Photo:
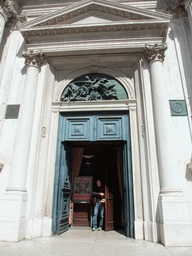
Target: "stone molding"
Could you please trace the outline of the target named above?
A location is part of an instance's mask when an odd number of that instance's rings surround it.
[[[159,12],[155,12],[149,11],[145,9],[138,8],[117,3],[103,0],[83,0],[79,2],[71,4],[68,6],[46,15],[42,15],[42,16],[34,20],[30,21],[25,24],[20,26],[20,28],[27,28],[45,26],[56,25],[61,24],[72,18],[77,17],[90,11],[96,11],[102,13],[110,14],[117,17],[122,17],[126,20],[169,20],[172,16]]]
[[[38,67],[40,69],[43,64],[45,60],[45,57],[42,51],[38,51],[34,52],[33,50],[28,50],[30,51],[23,51],[22,55],[25,59],[25,64],[28,66],[32,66],[30,65]]]
[[[0,0],[0,5],[2,9],[3,14],[4,14],[7,19],[6,22],[10,20],[11,18],[13,22],[19,22],[21,23],[26,22],[27,19],[25,14],[18,15],[17,11],[15,9],[13,1],[9,0]]]
[[[20,30],[27,42],[30,37],[44,37],[60,35],[72,34],[91,33],[89,32],[94,33],[103,32],[108,33],[120,31],[140,31],[147,30],[145,31],[154,30],[159,30],[161,34],[165,34],[167,30],[168,26],[168,22],[166,21],[153,21],[149,20],[151,21],[143,21],[121,22],[117,22],[113,23],[113,22],[107,24],[91,25],[56,25],[52,27],[47,26],[43,27],[24,29],[20,29]]]
[[[146,45],[144,51],[144,55],[146,59],[147,59],[149,64],[153,61],[156,60],[164,61],[165,56],[165,52],[167,49],[167,44],[156,44],[152,45]]]
[[[165,34],[170,22],[171,16],[163,13],[149,11],[133,7],[102,0],[84,0],[52,13],[38,18],[23,24],[19,24],[19,28],[26,41],[30,43],[36,38],[46,38],[58,35],[76,34],[83,33],[102,33],[100,32],[110,33],[114,31],[137,31],[143,32],[144,30],[151,31],[158,31],[160,35]],[[81,19],[82,14],[88,13],[91,11],[95,11],[103,14],[109,15],[113,15],[114,20],[116,16],[117,21],[111,21],[105,22],[98,24],[75,24],[68,22],[68,20],[79,17]],[[119,22],[119,17],[123,19]]]

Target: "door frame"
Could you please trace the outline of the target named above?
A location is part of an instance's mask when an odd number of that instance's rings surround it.
[[[129,111],[123,112],[116,111],[111,116],[111,111],[109,118],[118,116],[122,116],[122,136],[124,137],[124,141],[126,141],[123,151],[124,151],[123,164],[123,169],[124,191],[124,203],[123,201],[125,224],[125,235],[134,238],[134,216],[133,183],[132,174],[131,151],[131,147],[129,117]],[[53,205],[53,224],[52,228],[53,234],[58,234],[58,227],[60,219],[58,219],[61,214],[62,216],[63,210],[63,202],[62,203],[58,200],[62,200],[61,189],[62,191],[62,184],[64,184],[64,180],[70,176],[70,171],[67,166],[64,162],[62,158],[66,157],[67,151],[63,147],[65,141],[65,137],[62,131],[66,131],[66,127],[67,119],[64,117],[78,117],[78,113],[74,114],[67,114],[60,113],[59,124],[58,140],[57,149],[56,168],[55,177],[54,196]],[[88,114],[91,116],[106,117],[110,113],[105,111],[104,113],[99,112],[95,112]],[[69,207],[69,199],[65,204],[65,206]],[[71,139],[67,139],[66,141],[70,142],[75,140]],[[114,141],[123,140],[119,138]],[[109,141],[106,139],[101,141]],[[127,188],[127,185],[131,187]],[[83,115],[81,118],[85,117]]]
[[[68,75],[66,75],[64,80],[60,83],[58,87],[55,87],[52,104],[52,108],[50,126],[48,138],[49,138],[47,161],[47,166],[49,170],[47,178],[47,183],[49,188],[45,197],[45,202],[47,215],[50,220],[49,224],[50,230],[52,230],[53,212],[54,186],[55,168],[57,148],[59,119],[60,113],[86,112],[93,111],[129,111],[130,127],[131,152],[133,184],[134,206],[134,235],[135,239],[144,239],[144,235],[146,226],[144,218],[144,212],[142,184],[141,168],[140,145],[141,144],[140,137],[141,132],[139,128],[140,122],[138,119],[138,115],[137,111],[140,111],[139,104],[137,107],[137,101],[135,97],[135,88],[133,80],[129,79],[125,74],[113,69],[100,68],[99,73],[107,74],[119,80],[126,90],[128,95],[128,99],[123,101],[107,101],[85,102],[67,102],[63,103],[59,101],[61,94],[70,81],[82,75],[92,73],[92,71],[88,68],[78,69],[80,70],[75,69]]]

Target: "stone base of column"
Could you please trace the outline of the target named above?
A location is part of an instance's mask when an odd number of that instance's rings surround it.
[[[16,242],[25,238],[26,225],[27,223],[26,216],[27,198],[28,198],[27,194],[5,194],[4,196],[0,198],[0,241],[12,241]]]
[[[42,219],[38,218],[28,219],[27,224],[26,232],[25,237],[26,239],[30,239],[40,237],[48,237],[52,236],[52,219],[48,218],[49,217],[45,217]]]
[[[166,246],[191,246],[192,242],[192,214],[191,216],[192,208],[192,201],[189,199],[185,197],[179,196],[164,195],[160,195],[158,200],[158,204],[160,220],[160,235],[161,243]]]

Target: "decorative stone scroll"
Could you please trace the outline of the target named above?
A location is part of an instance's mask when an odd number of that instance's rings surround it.
[[[127,94],[123,86],[117,80],[110,76],[101,74],[88,74],[90,75],[83,76],[71,82],[63,92],[61,96],[61,101],[87,101],[108,100],[113,100],[128,99]]]
[[[155,44],[153,45],[146,45],[144,52],[145,57],[148,61],[150,63],[155,60],[159,60],[164,61],[165,54],[164,54],[167,49],[167,44]]]
[[[45,60],[45,57],[42,51],[38,51],[36,52],[32,50],[28,50],[30,51],[23,51],[22,56],[25,57],[25,63],[27,66],[31,65],[36,66],[40,69],[43,64]]]

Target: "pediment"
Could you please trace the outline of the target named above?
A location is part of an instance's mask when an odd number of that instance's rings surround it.
[[[69,6],[27,22],[20,24],[18,27],[26,41],[28,49],[41,49],[49,56],[65,54],[65,52],[71,53],[75,52],[82,53],[82,49],[84,49],[85,53],[95,51],[105,51],[107,49],[116,49],[117,52],[121,52],[124,48],[127,51],[133,51],[131,50],[136,49],[141,52],[146,43],[160,43],[167,31],[170,23],[171,15],[155,12],[121,4],[106,0],[83,0]]]
[[[147,21],[152,22],[157,22],[166,21],[170,20],[171,16],[166,14],[154,12],[137,8],[136,7],[126,6],[122,4],[118,4],[107,0],[84,0],[57,11],[49,14],[28,22],[22,23],[19,27],[20,31],[35,30],[40,29],[47,28],[51,29],[56,27],[60,28],[80,24],[86,24],[84,25],[93,24],[101,24],[118,22],[122,22],[129,23],[129,22],[136,23],[147,23]]]

